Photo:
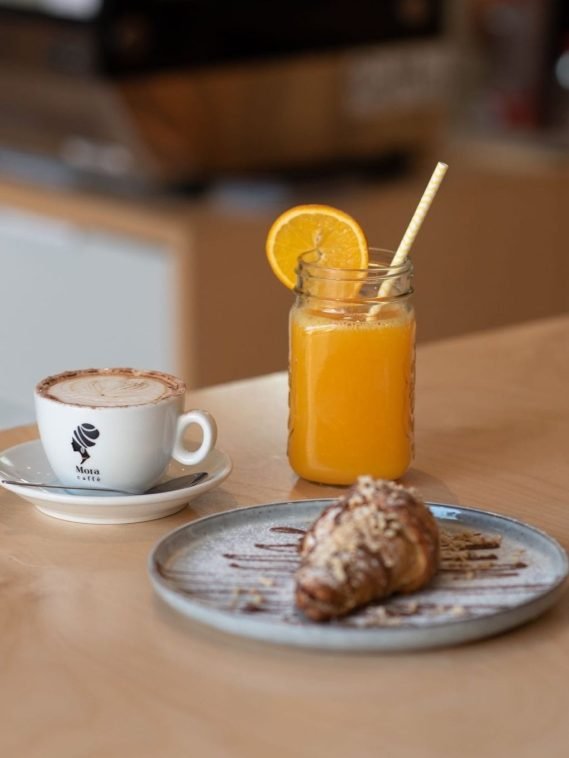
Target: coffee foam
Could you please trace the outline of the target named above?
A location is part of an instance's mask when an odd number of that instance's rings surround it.
[[[136,406],[155,403],[168,398],[183,394],[185,390],[184,383],[172,376],[158,372],[148,372],[124,369],[114,369],[102,370],[90,369],[82,371],[67,372],[47,379],[40,383],[37,388],[38,394],[68,405],[95,407],[121,407]]]

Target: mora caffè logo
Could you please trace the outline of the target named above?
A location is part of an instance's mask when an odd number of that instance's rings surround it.
[[[100,433],[95,426],[89,423],[82,423],[74,430],[71,443],[73,450],[81,455],[81,466],[91,457],[87,449],[94,447],[100,435]]]

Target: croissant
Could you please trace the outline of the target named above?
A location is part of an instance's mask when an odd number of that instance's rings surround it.
[[[396,592],[407,593],[417,590],[429,582],[437,570],[439,549],[439,536],[436,522],[428,508],[414,491],[394,483],[362,476],[346,495],[326,508],[305,534],[299,546],[301,563],[296,573],[295,601],[298,608],[311,620],[324,621],[347,614],[354,609],[373,600],[384,598]]]

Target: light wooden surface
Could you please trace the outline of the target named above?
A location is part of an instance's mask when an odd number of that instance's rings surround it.
[[[267,501],[327,495],[334,490],[297,481],[286,462],[286,377],[275,375],[196,392],[191,402],[214,412],[220,426],[220,443],[234,459],[235,471],[223,486],[195,501],[189,509],[165,520],[125,526],[87,526],[51,520],[5,490],[0,497],[0,723],[0,755],[83,758],[89,756],[244,756],[438,758],[567,756],[569,740],[569,596],[538,622],[492,640],[435,652],[383,655],[338,655],[309,653],[235,639],[183,621],[154,598],[146,574],[146,558],[153,543],[166,532],[194,518],[228,508]],[[483,507],[518,517],[544,529],[569,547],[569,394],[569,317],[439,343],[419,349],[417,399],[417,460],[406,480],[420,487],[426,498]],[[32,428],[0,433],[1,449],[34,436]]]

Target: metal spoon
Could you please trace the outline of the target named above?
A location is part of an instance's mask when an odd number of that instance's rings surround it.
[[[154,486],[142,494],[146,495],[160,493],[194,485],[208,476],[208,472],[202,471],[173,478],[158,484]],[[20,486],[50,489],[79,490],[105,492],[128,495],[141,494],[128,491],[115,489],[75,486],[70,487],[62,485],[35,483],[1,479],[0,483]]]

